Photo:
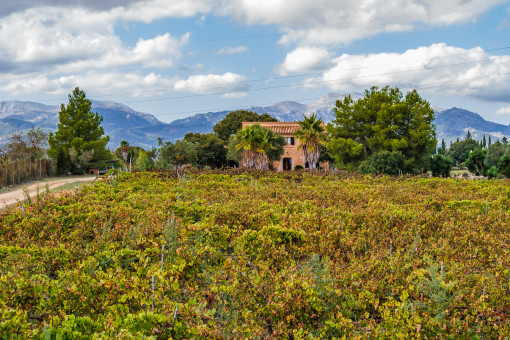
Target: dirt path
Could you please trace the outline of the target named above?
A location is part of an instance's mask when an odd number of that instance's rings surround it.
[[[47,184],[50,190],[54,189],[67,184],[76,183],[83,183],[95,181],[95,177],[85,177],[83,178],[71,178],[52,181],[46,182],[39,182],[39,188],[40,192],[44,192]],[[15,190],[3,193],[0,193],[0,209],[4,208],[17,202],[17,200],[23,201],[25,199],[22,187]],[[37,183],[33,183],[28,185],[27,186],[31,198],[37,194]]]

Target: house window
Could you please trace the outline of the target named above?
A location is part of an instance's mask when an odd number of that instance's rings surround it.
[[[284,171],[288,171],[292,170],[292,159],[290,158],[283,158],[283,169]]]
[[[289,145],[295,145],[295,141],[294,137],[286,137],[286,144]]]
[[[305,168],[308,169],[309,167],[309,162],[305,162]]]

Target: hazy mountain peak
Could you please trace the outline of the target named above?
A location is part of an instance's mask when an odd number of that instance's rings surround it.
[[[109,147],[113,148],[117,147],[123,138],[131,144],[148,148],[156,146],[157,138],[161,137],[168,141],[182,138],[188,132],[210,133],[214,125],[225,117],[230,111],[211,112],[198,114],[168,123],[163,123],[151,114],[138,112],[123,104],[107,101],[92,101],[92,110],[103,116],[103,127],[111,139]],[[455,107],[448,109],[433,107],[436,113],[436,118],[435,122],[438,140],[444,139],[448,141],[465,137],[468,128],[476,139],[482,138],[484,134],[495,138],[510,137],[510,126],[489,122],[478,114],[464,109]],[[0,103],[0,143],[5,141],[10,134],[28,129],[32,126],[40,127],[48,131],[54,131],[58,122],[58,116],[59,106],[54,106],[31,102],[7,101]],[[314,102],[305,104],[293,101],[283,101],[266,107],[258,106],[247,109],[260,114],[266,113],[281,121],[299,121],[305,116],[314,113],[326,123],[331,122],[334,118],[334,108],[337,100],[344,98],[348,93],[329,93]],[[364,96],[359,93],[351,93],[352,98],[356,100]]]

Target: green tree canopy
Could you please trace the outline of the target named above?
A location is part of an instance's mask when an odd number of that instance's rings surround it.
[[[453,161],[449,158],[440,153],[439,153],[435,155],[432,155],[430,159],[430,163],[429,167],[432,173],[432,176],[445,178],[450,177],[450,173],[452,168]]]
[[[458,141],[452,144],[449,149],[446,153],[446,156],[452,159],[456,164],[460,164],[464,162],[468,159],[470,152],[476,149],[480,148],[479,144],[474,140],[470,138],[462,141]]]
[[[194,133],[189,132],[185,135],[183,140],[191,142],[195,144],[197,148],[197,165],[202,166],[210,166],[218,168],[223,166],[226,162],[227,149],[225,148],[223,140],[222,140],[215,135],[211,133],[206,134]]]
[[[485,160],[485,161],[487,168],[491,168],[493,166],[497,166],[499,161],[504,154],[508,152],[509,149],[507,145],[505,145],[498,140],[487,148],[487,154]]]
[[[48,134],[41,129],[42,128],[31,128],[23,134],[21,133],[15,133],[9,136],[8,143],[1,149],[0,156],[0,161],[14,161],[29,160],[34,161],[46,157],[46,149],[48,142]]]
[[[485,163],[485,159],[487,154],[487,150],[479,148],[477,148],[470,152],[470,153],[465,163],[470,172],[474,173],[477,175],[485,175],[488,168],[487,167]]]
[[[504,154],[500,159],[498,163],[498,168],[500,173],[504,176],[508,178],[510,178],[510,155],[508,154]]]
[[[139,152],[135,162],[135,168],[136,168],[141,171],[150,171],[154,169],[155,165],[155,164],[152,158],[149,153],[142,149]]]
[[[225,145],[227,143],[231,135],[236,134],[242,127],[242,122],[276,122],[277,120],[267,114],[262,114],[260,115],[254,112],[245,110],[240,110],[236,111],[233,111],[226,115],[226,117],[219,122],[213,127],[213,131],[219,138],[223,140]]]
[[[197,161],[197,155],[198,153],[196,144],[186,140],[178,140],[173,143],[168,141],[163,143],[160,139],[159,145],[158,156],[156,166],[161,169],[173,169],[180,170],[183,165],[187,164],[196,165]]]
[[[72,93],[68,95],[69,101],[68,105],[62,104],[59,114],[58,130],[54,133],[50,133],[48,139],[50,147],[47,154],[52,158],[67,157],[71,158],[70,152],[75,154],[75,159],[88,159],[88,164],[98,163],[111,158],[112,156],[106,146],[109,140],[109,136],[104,136],[104,130],[101,124],[103,118],[98,114],[91,111],[91,101],[86,98],[85,92],[76,87]],[[72,169],[67,170],[85,170],[79,162],[71,162]]]
[[[377,174],[398,175],[402,172],[405,166],[405,160],[403,156],[400,152],[381,151],[373,154],[361,163],[358,168],[359,173],[366,174]]]
[[[437,143],[434,124],[433,126],[434,113],[429,103],[421,98],[415,90],[408,92],[404,97],[400,89],[387,86],[379,90],[376,86],[366,91],[364,98],[354,101],[350,95],[346,96],[342,101],[337,101],[335,110],[335,118],[332,124],[328,124],[328,131],[332,140],[328,144],[328,151],[337,164],[358,163],[376,153],[385,151],[390,152],[400,152],[406,161],[405,171],[410,172],[423,171],[429,155],[434,153]]]

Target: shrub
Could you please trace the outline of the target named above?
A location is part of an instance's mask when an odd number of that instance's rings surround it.
[[[498,165],[500,172],[504,177],[510,178],[510,157],[508,154],[504,154],[506,155],[501,156],[500,161],[499,159]]]
[[[372,155],[366,160],[362,162],[358,168],[358,171],[363,174],[378,174],[397,175],[401,174],[405,166],[405,160],[402,154],[398,152],[381,152]]]
[[[495,166],[491,166],[487,172],[487,176],[489,179],[496,178],[502,175],[499,174],[499,169]]]
[[[476,149],[472,151],[471,151],[465,163],[470,172],[474,173],[477,175],[485,175],[487,170],[487,167],[485,163],[485,159],[487,154],[487,150],[483,149]]]
[[[295,171],[304,170],[304,167],[301,165],[296,165],[294,168]]]
[[[450,172],[452,168],[453,161],[451,159],[440,154],[435,154],[437,155],[432,155],[430,159],[429,168],[432,172],[432,176],[437,177],[443,177],[445,178],[450,176]]]

